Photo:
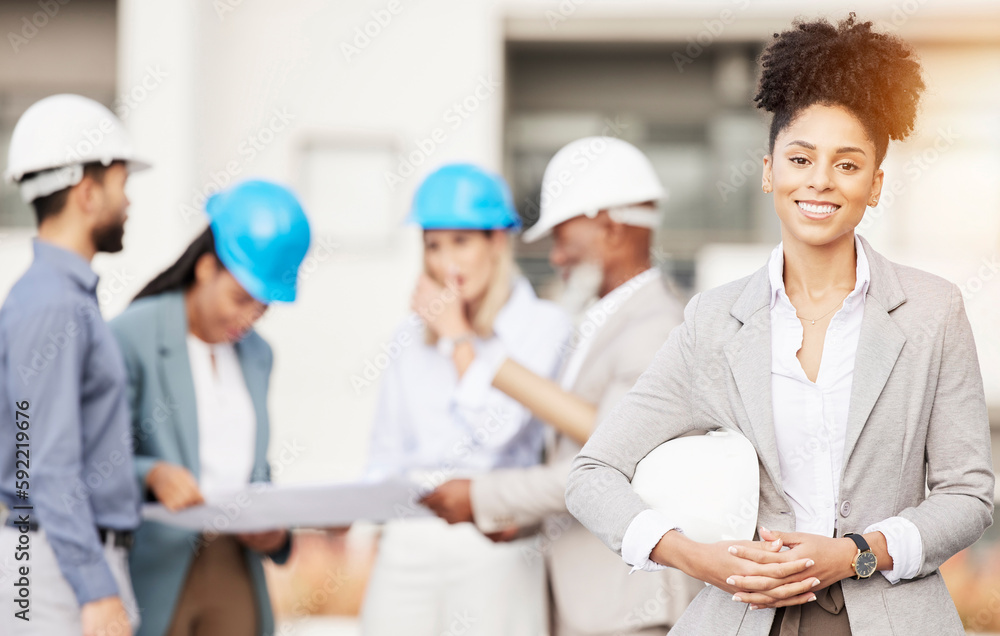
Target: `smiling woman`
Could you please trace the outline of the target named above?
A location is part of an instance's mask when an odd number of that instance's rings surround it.
[[[975,346],[958,287],[938,277],[887,261],[854,231],[868,207],[877,204],[884,177],[881,167],[890,139],[903,139],[911,132],[923,83],[920,67],[907,43],[877,31],[852,15],[835,26],[824,20],[798,23],[774,39],[763,54],[757,105],[774,114],[761,185],[772,194],[783,237],[766,264],[753,275],[695,296],[653,363],[576,457],[567,492],[568,509],[612,548],[649,571],[670,565],[708,583],[670,634],[846,635],[851,634],[961,634],[965,632],[937,569],[947,559],[976,541],[991,522],[994,484],[987,413]],[[629,487],[637,462],[663,442],[696,430],[720,426],[740,432],[753,443],[761,464],[759,542],[695,543],[666,515],[649,509]]]

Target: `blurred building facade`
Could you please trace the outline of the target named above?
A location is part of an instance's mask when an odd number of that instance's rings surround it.
[[[128,186],[132,204],[123,254],[97,257],[102,307],[109,318],[117,314],[148,279],[171,262],[206,224],[201,208],[206,196],[239,178],[262,177],[288,182],[302,194],[314,224],[316,243],[302,273],[300,303],[272,308],[258,327],[277,351],[272,400],[272,461],[278,481],[349,480],[361,474],[380,371],[394,360],[393,328],[404,316],[420,262],[420,235],[403,224],[409,198],[423,175],[446,161],[473,160],[506,174],[523,216],[535,216],[544,164],[561,145],[583,135],[623,137],[648,152],[670,192],[657,251],[687,294],[756,270],[780,236],[770,200],[760,192],[761,158],[766,151],[766,120],[751,107],[756,58],[771,33],[785,29],[804,7],[792,1],[662,2],[412,0],[248,2],[237,0],[146,2],[139,0],[36,1],[0,3],[0,17],[8,42],[0,51],[0,150],[5,155],[13,124],[29,103],[54,92],[79,92],[116,108],[155,170],[137,175]],[[881,251],[894,260],[938,273],[962,286],[977,339],[994,425],[1000,427],[1000,78],[1000,3],[939,0],[871,0],[862,16],[913,41],[923,61],[929,86],[915,135],[889,152],[885,193],[860,230]],[[29,263],[33,216],[6,184],[0,191],[0,297]],[[541,289],[550,275],[545,244],[518,247],[522,268]],[[816,2],[804,16],[845,17],[841,2]]]

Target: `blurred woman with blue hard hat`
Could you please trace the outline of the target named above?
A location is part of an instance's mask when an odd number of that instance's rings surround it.
[[[263,181],[246,181],[211,197],[205,206],[211,223],[173,264],[150,282],[111,326],[125,358],[129,382],[137,478],[145,497],[175,511],[208,500],[223,502],[252,483],[271,480],[266,457],[269,435],[267,397],[273,356],[270,347],[252,328],[273,301],[295,301],[298,270],[310,246],[310,224],[295,195],[283,186]],[[265,556],[282,564],[290,555],[291,539],[287,530],[235,535],[219,534],[215,528],[201,534],[154,522],[144,522],[137,533],[130,561],[136,596],[144,618],[138,636],[251,635],[274,633],[274,623],[261,562]]]
[[[556,374],[571,327],[569,320],[555,305],[537,298],[528,281],[517,273],[509,234],[521,227],[508,188],[502,178],[469,164],[449,164],[431,173],[415,192],[410,219],[423,229],[424,266],[412,298],[412,313],[398,329],[394,341],[405,345],[381,378],[367,473],[369,479],[404,477],[414,480],[424,493],[447,480],[500,468],[531,466],[540,461],[544,432],[529,410],[490,385],[497,368],[507,356],[549,379]],[[362,611],[362,630],[367,635],[398,634],[436,636],[460,625],[466,635],[516,635],[545,633],[548,627],[543,559],[531,557],[535,549],[519,541],[495,544],[467,523],[451,525],[433,516],[395,520],[386,524]]]

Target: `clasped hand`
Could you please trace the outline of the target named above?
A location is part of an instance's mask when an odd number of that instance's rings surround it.
[[[712,544],[707,551],[707,561],[704,565],[707,576],[703,580],[733,594],[734,601],[749,603],[752,609],[773,608],[802,604],[816,600],[815,591],[829,586],[849,575],[845,570],[845,562],[850,563],[849,551],[842,540],[809,533],[789,532],[774,532],[760,528],[761,541],[723,542]]]

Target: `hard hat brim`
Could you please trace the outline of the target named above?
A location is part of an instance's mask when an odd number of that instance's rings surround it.
[[[549,235],[554,227],[540,218],[539,221],[522,233],[521,238],[524,243],[533,243]]]
[[[26,174],[50,170],[55,170],[72,164],[68,163],[63,165],[39,167],[37,170],[31,169],[25,171],[13,172],[8,169],[4,171],[3,176],[4,180],[9,183],[14,184],[18,183]],[[130,174],[136,172],[147,170],[153,167],[152,163],[142,158],[131,158],[127,159],[114,159],[111,161],[124,161]]]
[[[127,159],[126,162],[129,173],[139,172],[147,170],[153,167],[152,163],[143,159]]]

